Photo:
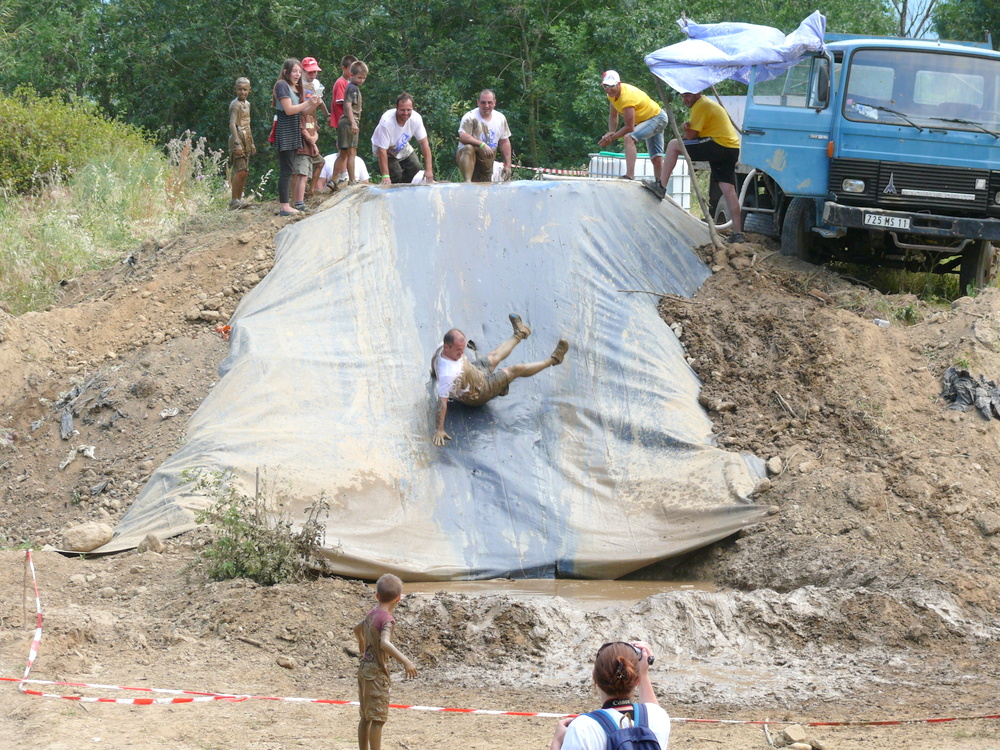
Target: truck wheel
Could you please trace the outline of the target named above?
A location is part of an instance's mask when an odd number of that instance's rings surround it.
[[[960,266],[960,294],[965,295],[971,286],[973,292],[990,285],[996,277],[997,271],[997,255],[996,250],[990,241],[983,240],[964,252]]]
[[[742,223],[743,231],[761,234],[773,238],[778,238],[778,233],[775,227],[774,214],[770,213],[752,212],[742,211]]]
[[[729,215],[728,207],[724,199],[720,199],[716,205],[714,211],[713,220],[717,228],[725,228],[730,225],[731,219]]]
[[[815,264],[818,260],[818,253],[816,247],[816,237],[811,230],[814,225],[815,206],[813,201],[806,198],[797,197],[792,199],[786,211],[781,228],[781,254],[793,257]]]

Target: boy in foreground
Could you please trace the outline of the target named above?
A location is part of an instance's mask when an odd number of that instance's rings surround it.
[[[389,692],[391,683],[389,656],[402,662],[407,678],[417,677],[417,668],[390,642],[395,621],[392,614],[402,597],[402,582],[396,575],[384,574],[376,582],[376,598],[378,603],[353,630],[361,655],[358,673],[360,712],[358,736],[360,750],[380,750],[382,729],[388,717]]]
[[[242,200],[248,173],[249,157],[254,156],[256,152],[250,125],[250,104],[247,99],[251,89],[250,80],[241,76],[235,83],[236,98],[229,104],[229,127],[230,131],[229,146],[230,153],[232,198],[229,206],[230,210],[246,208],[250,205]]]

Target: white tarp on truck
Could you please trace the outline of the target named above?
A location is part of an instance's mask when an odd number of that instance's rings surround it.
[[[699,24],[685,19],[677,21],[689,39],[660,49],[646,56],[645,61],[652,73],[679,92],[699,93],[724,80],[731,79],[747,84],[752,66],[759,66],[758,81],[774,78],[802,58],[806,53],[823,50],[826,18],[817,10],[787,36],[776,28],[744,23]]]
[[[166,537],[195,527],[193,512],[211,501],[183,482],[185,471],[231,472],[240,491],[252,495],[257,468],[287,486],[294,518],[321,494],[330,502],[326,555],[338,574],[370,578],[392,571],[409,580],[508,576],[613,578],[730,535],[766,513],[747,499],[759,478],[758,460],[712,447],[711,423],[697,403],[699,384],[679,343],[657,313],[658,293],[692,294],[709,273],[691,249],[708,241],[707,228],[668,200],[661,204],[633,182],[577,181],[357,189],[331,207],[278,232],[274,269],[240,304],[232,319],[231,352],[220,368],[222,377],[191,419],[183,447],[156,470],[116,529],[116,537],[98,553],[133,547],[150,531]],[[431,444],[435,405],[428,363],[444,332],[456,325],[485,353],[511,335],[509,312],[518,312],[535,332],[514,350],[510,363],[543,360],[561,335],[572,344],[564,364],[512,384],[509,394],[478,409],[450,407],[447,428],[454,440],[441,449]]]

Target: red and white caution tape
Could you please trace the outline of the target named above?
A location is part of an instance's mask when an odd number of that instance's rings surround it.
[[[25,695],[69,700],[81,702],[139,705],[175,704],[220,701],[227,702],[239,702],[254,700],[350,706],[359,706],[358,701],[297,697],[282,697],[246,694],[231,694],[174,689],[138,687],[29,679],[29,673],[39,652],[42,636],[42,611],[31,551],[26,551],[26,565],[31,574],[36,608],[36,627],[23,677],[19,678],[0,677],[0,681],[18,683],[18,689]],[[1000,714],[910,719],[837,721],[782,721],[686,718],[675,717],[670,720],[675,723],[738,725],[785,725],[795,723],[811,727],[868,726],[891,726],[921,724],[938,724],[963,721],[1000,719]],[[397,704],[389,704],[390,708],[421,711],[478,715],[531,717],[556,719],[574,717],[574,713],[529,712]],[[26,688],[28,684],[120,691],[136,691],[173,696],[161,698],[112,698],[50,693]]]

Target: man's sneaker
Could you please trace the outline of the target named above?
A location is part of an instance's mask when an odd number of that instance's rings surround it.
[[[524,324],[520,316],[516,314],[510,314],[509,318],[513,328],[514,336],[522,341],[528,337],[532,331],[526,324]]]
[[[557,344],[555,349],[551,355],[554,365],[558,365],[562,363],[568,350],[568,341],[564,339],[560,339]]]
[[[727,239],[727,244],[743,243],[745,240],[743,233],[731,233]]]
[[[658,181],[660,180],[646,180],[642,182],[643,186],[655,195],[662,201],[666,194],[666,188]]]

